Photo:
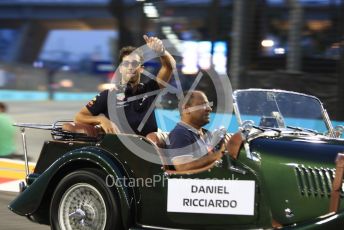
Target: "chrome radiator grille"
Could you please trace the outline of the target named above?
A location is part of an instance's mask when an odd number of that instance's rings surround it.
[[[300,193],[304,196],[311,197],[330,197],[331,192],[332,188],[332,182],[335,176],[335,169],[323,168],[312,167],[308,167],[303,165],[299,165],[294,168],[297,181]],[[341,197],[344,197],[343,185],[341,191]]]

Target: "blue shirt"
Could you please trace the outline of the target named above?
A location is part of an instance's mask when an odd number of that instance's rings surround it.
[[[183,122],[179,122],[176,126],[170,133],[167,141],[167,145],[168,149],[167,154],[170,162],[176,158],[182,156],[192,156],[196,158],[202,157],[207,154],[210,148],[211,144],[212,137],[211,133],[207,130],[202,128],[203,134],[205,135],[202,135],[194,128],[187,124]]]

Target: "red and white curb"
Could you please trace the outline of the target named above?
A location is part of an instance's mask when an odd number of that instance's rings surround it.
[[[0,159],[0,191],[15,192],[19,192],[19,184],[20,182],[25,180],[25,166],[24,161],[15,160],[7,159]],[[32,172],[35,166],[35,164],[30,162],[29,163],[30,172]]]

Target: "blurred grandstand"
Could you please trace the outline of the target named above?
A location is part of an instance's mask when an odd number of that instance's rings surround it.
[[[183,86],[188,88],[199,71],[205,71],[214,68],[221,77],[229,75],[233,88],[277,88],[307,93],[317,96],[323,101],[331,116],[338,120],[344,120],[344,54],[344,0],[192,0],[188,1],[176,0],[157,1],[153,0],[61,0],[0,0],[0,91],[12,90],[48,92],[50,99],[55,92],[86,93],[94,93],[100,90],[99,86],[109,81],[116,66],[118,47],[129,44],[139,46],[143,44],[142,34],[155,35],[169,40],[181,57],[178,64]],[[86,35],[79,39],[78,52],[67,45],[72,42],[68,37],[68,31],[112,31],[116,36],[110,36],[106,45],[110,55],[97,56],[95,52],[89,52],[89,48],[81,41],[92,38]],[[47,46],[49,38],[53,31],[65,31],[64,47],[60,44]],[[177,100],[175,95],[167,93],[161,103],[163,107],[174,108]],[[209,83],[207,77],[199,88],[207,91],[208,97],[214,97],[214,86],[217,82]],[[146,66],[155,68],[156,62],[152,60]],[[79,54],[83,47],[87,52]],[[105,48],[92,50],[103,52]]]

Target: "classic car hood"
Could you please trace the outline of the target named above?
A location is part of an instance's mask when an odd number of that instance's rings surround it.
[[[322,137],[302,137],[288,136],[290,137],[272,138],[258,138],[250,142],[250,150],[260,158],[263,182],[271,204],[272,215],[275,220],[283,224],[287,224],[296,223],[328,213],[330,198],[330,194],[335,171],[335,160],[338,152],[344,152],[344,141],[339,139],[330,139]],[[343,201],[340,210],[344,209]]]
[[[277,156],[288,159],[292,159],[293,163],[305,164],[310,163],[315,164],[319,164],[319,167],[334,167],[336,156],[339,152],[344,152],[344,139],[340,139],[328,138],[321,136],[318,137],[314,136],[304,136],[300,137],[294,136],[286,136],[288,137],[274,138],[258,138],[252,141],[250,145],[251,151],[259,153],[265,152],[263,153],[270,155],[277,157]]]

